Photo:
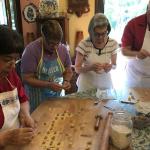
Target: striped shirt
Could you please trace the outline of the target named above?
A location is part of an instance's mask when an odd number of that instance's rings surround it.
[[[80,52],[83,56],[84,54],[84,59],[86,60],[88,58],[89,54],[93,52],[94,53],[101,56],[102,57],[106,57],[110,59],[112,57],[110,56],[117,53],[118,46],[119,47],[117,42],[113,39],[109,38],[107,43],[103,49],[101,49],[101,50],[94,47],[92,42],[91,42],[90,38],[88,38],[86,39],[81,41],[76,48],[76,51]]]

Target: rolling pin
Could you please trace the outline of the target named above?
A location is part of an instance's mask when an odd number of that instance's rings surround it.
[[[104,131],[102,135],[102,138],[100,146],[100,150],[108,150],[109,146],[109,142],[110,128],[111,121],[113,113],[112,112],[108,112],[108,113],[105,124]]]

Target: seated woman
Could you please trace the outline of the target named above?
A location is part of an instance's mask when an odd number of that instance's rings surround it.
[[[89,27],[88,26],[89,37],[86,39],[80,42],[76,49],[77,53],[76,55],[75,68],[77,73],[79,73],[79,76],[77,81],[78,91],[85,91],[94,88],[105,89],[112,88],[112,83],[110,73],[109,73],[112,68],[116,65],[117,51],[118,45],[116,41],[108,37],[111,29],[110,24],[108,20],[104,14],[98,13],[90,20]]]
[[[6,146],[10,144],[16,145],[25,144],[31,141],[34,134],[35,123],[34,122],[30,115],[29,110],[29,105],[27,96],[26,96],[20,80],[15,71],[15,64],[16,60],[23,48],[23,42],[17,32],[13,31],[5,26],[0,25],[0,149],[2,149]]]
[[[26,91],[30,99],[30,102],[32,110],[33,111],[42,101],[47,99],[53,97],[61,96],[61,93],[62,89],[66,90],[70,88],[70,82],[72,75],[71,65],[71,61],[68,50],[66,48],[61,42],[63,34],[62,29],[58,22],[54,20],[51,20],[44,22],[41,27],[41,31],[42,37],[34,41],[28,45],[27,46],[22,56],[22,62],[21,67],[22,71],[23,79],[25,86]]]

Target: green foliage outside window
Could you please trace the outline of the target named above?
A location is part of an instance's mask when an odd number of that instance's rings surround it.
[[[129,20],[131,20],[133,18],[146,12],[147,5],[149,0],[105,0],[105,4],[104,8],[105,12],[104,12],[105,14],[108,18],[110,22],[112,29],[110,36],[115,39],[120,43],[122,34],[125,26]]]

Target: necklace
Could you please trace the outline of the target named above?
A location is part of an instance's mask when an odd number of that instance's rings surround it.
[[[99,50],[98,55],[101,55],[101,51],[104,49],[107,44],[109,40],[109,37],[108,37],[106,42],[102,48],[98,48],[94,46],[96,45],[93,44],[94,48]],[[92,42],[92,41],[91,40],[91,42]]]

